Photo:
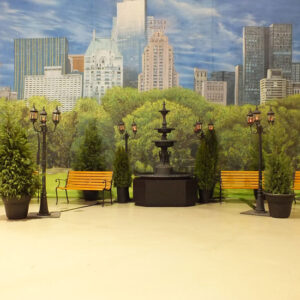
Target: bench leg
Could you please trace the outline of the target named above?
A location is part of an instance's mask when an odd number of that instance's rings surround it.
[[[58,203],[58,196],[57,187],[56,190],[56,206]]]
[[[102,194],[103,198],[102,205],[104,208],[104,199],[105,201],[104,197],[105,199],[104,191],[103,189]]]
[[[110,192],[111,202],[111,206],[113,204],[112,201],[112,192],[110,188]]]
[[[69,200],[68,196],[67,189],[65,190],[67,201],[68,205],[69,204]]]

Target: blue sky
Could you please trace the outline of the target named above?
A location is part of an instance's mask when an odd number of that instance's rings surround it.
[[[193,88],[193,68],[197,67],[215,71],[221,70],[234,71],[234,66],[242,62],[242,26],[268,26],[273,23],[293,23],[293,51],[294,61],[300,61],[300,9],[299,0],[241,0],[148,0],[148,15],[152,15],[158,18],[165,18],[167,22],[167,33],[170,43],[174,46],[176,68],[180,75],[180,85],[189,88]],[[116,0],[0,0],[0,86],[13,85],[14,56],[13,55],[13,38],[27,38],[51,36],[64,36],[68,38],[70,54],[80,54],[85,52],[90,42],[93,28],[97,30],[97,36],[109,37],[112,24],[112,17],[116,15]]]

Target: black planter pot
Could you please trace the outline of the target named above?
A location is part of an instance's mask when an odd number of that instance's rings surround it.
[[[213,190],[199,190],[199,202],[203,203],[207,203],[211,201],[213,194]]]
[[[129,194],[129,188],[127,187],[117,187],[117,199],[119,203],[126,203],[130,201]]]
[[[99,191],[90,191],[86,190],[88,191],[81,191],[83,192],[83,196],[85,200],[90,201],[94,201],[98,199],[99,195]]]
[[[31,199],[31,196],[23,196],[20,198],[14,198],[2,197],[4,204],[7,218],[10,219],[23,219],[27,217],[28,213],[29,203]]]
[[[265,193],[266,200],[268,201],[269,211],[271,217],[276,218],[288,218],[290,215],[291,211],[292,203],[294,199],[294,195],[292,194],[282,194],[276,195],[268,193]]]

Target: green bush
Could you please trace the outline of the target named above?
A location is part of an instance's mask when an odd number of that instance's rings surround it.
[[[205,132],[204,137],[200,140],[200,145],[197,152],[195,166],[195,175],[197,179],[199,189],[207,191],[212,190],[215,186],[218,173],[218,143],[216,135],[215,130],[209,131],[209,130]]]
[[[72,169],[79,171],[105,171],[105,160],[103,155],[104,151],[102,145],[102,140],[100,135],[96,124],[96,120],[90,120],[88,123],[84,133],[83,139],[81,141],[77,150],[74,154],[74,159],[72,165]]]
[[[124,148],[125,147],[118,147],[118,148],[115,154],[115,157],[113,165],[113,176],[114,186],[117,187],[123,187],[125,188],[131,186],[132,178],[132,174],[130,166],[129,159],[128,155]]]
[[[267,157],[265,173],[265,191],[269,193],[276,194],[288,194],[292,193],[293,174],[293,170],[291,160],[284,151],[275,150],[270,154]]]
[[[14,122],[11,114],[7,113],[2,121],[0,129],[0,192],[1,196],[11,198],[26,196],[33,196],[38,188],[38,177],[34,174],[35,166],[32,160],[32,155],[25,130],[15,121]]]

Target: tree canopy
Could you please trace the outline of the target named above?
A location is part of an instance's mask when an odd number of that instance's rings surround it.
[[[257,168],[257,135],[252,134],[246,123],[246,116],[250,109],[255,110],[254,106],[249,105],[239,106],[224,106],[211,104],[195,92],[182,88],[174,88],[161,91],[157,90],[140,93],[135,89],[115,87],[107,91],[99,104],[95,99],[83,98],[79,99],[73,111],[64,113],[55,133],[48,135],[48,166],[70,167],[75,153],[79,148],[88,124],[91,120],[95,120],[98,133],[102,137],[103,154],[105,158],[107,168],[112,169],[115,148],[119,146],[124,146],[124,140],[118,131],[117,125],[121,120],[125,123],[127,131],[131,136],[129,140],[129,154],[133,169],[140,172],[151,171],[158,162],[158,150],[152,142],[160,137],[155,128],[161,127],[162,117],[158,111],[162,108],[163,100],[170,112],[167,116],[168,126],[176,128],[167,138],[177,140],[171,151],[171,163],[177,171],[187,171],[194,163],[199,141],[193,132],[194,121],[201,120],[205,129],[210,120],[214,122],[219,145],[219,167],[224,170],[251,170]],[[275,125],[270,127],[267,123],[267,113],[270,106],[260,106],[262,121],[264,127],[263,144],[264,154],[271,153],[275,146],[284,147],[295,168],[300,168],[300,143],[299,139],[300,131],[300,94],[279,100],[275,100],[271,102],[276,118]],[[51,102],[43,97],[33,97],[25,101],[9,101],[0,98],[0,111],[5,111],[9,106],[14,108],[14,117],[28,133],[32,150],[37,151],[37,136],[33,129],[29,119],[29,111],[34,103],[39,112],[44,106],[48,114],[49,126],[53,129],[53,125],[50,120],[52,111],[59,102]],[[138,131],[135,137],[131,131],[131,125],[134,119],[138,127]]]

